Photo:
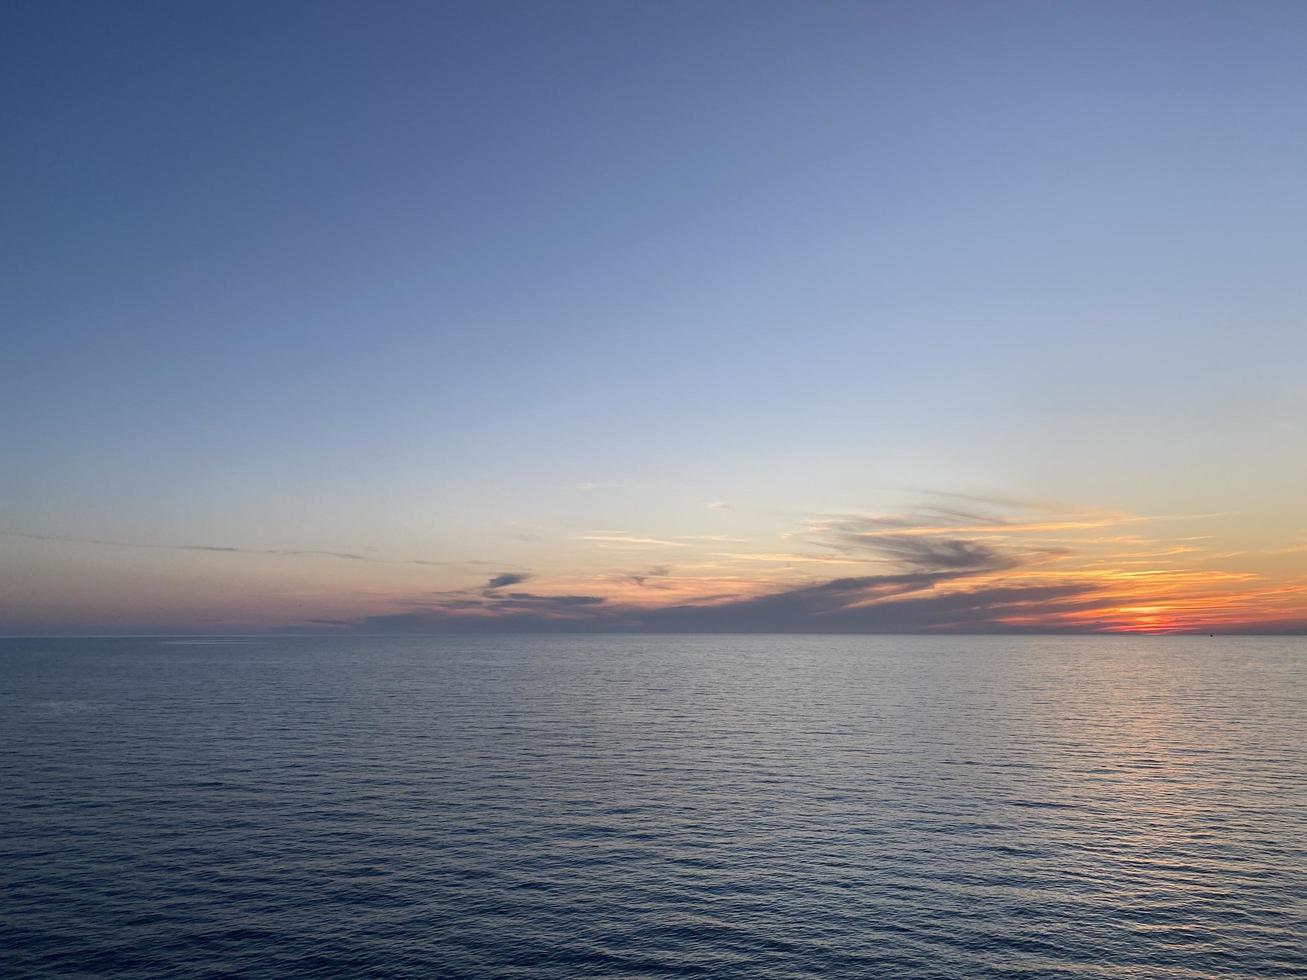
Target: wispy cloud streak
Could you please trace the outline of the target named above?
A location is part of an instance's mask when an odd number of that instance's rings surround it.
[[[414,565],[438,567],[477,566],[491,565],[496,563],[479,560],[461,560],[391,559],[352,552],[318,549],[276,548],[263,549],[221,545],[199,544],[168,544],[120,541],[85,537],[41,534],[0,529],[0,536],[44,542],[78,544],[105,547],[163,551],[202,552],[252,556],[305,557],[322,557],[342,560],[392,565]]]

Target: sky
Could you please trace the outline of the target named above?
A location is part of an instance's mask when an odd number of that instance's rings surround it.
[[[1307,631],[1307,41],[1307,7],[1295,0],[994,2],[467,2],[79,3],[15,0],[0,13],[3,215],[0,225],[0,634],[535,631],[778,632]]]

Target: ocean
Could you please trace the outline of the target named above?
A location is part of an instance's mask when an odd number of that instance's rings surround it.
[[[1307,976],[1307,638],[1147,637],[501,636],[487,637],[0,640],[0,976],[199,976],[1208,978]]]

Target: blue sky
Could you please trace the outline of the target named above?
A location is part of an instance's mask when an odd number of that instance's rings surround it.
[[[163,546],[203,543],[257,550],[339,550],[495,562],[567,588],[623,571],[634,558],[585,551],[586,535],[740,537],[760,550],[827,514],[911,511],[936,490],[1151,517],[1221,514],[1222,549],[1283,549],[1304,532],[1305,307],[1300,280],[1307,243],[1307,10],[1297,3],[482,3],[40,4],[8,5],[0,58],[8,150],[0,162],[8,193],[0,284],[1,529],[32,535]],[[23,589],[1,612],[23,629],[196,624],[195,597],[232,593],[228,581],[336,583],[341,571],[261,563],[214,569],[211,557],[8,538],[0,572]],[[403,611],[421,590],[465,587],[480,570],[402,584],[374,570],[340,588]],[[292,626],[303,610],[230,601],[223,626]],[[129,591],[108,588],[126,562],[141,575]],[[756,589],[810,585],[801,568]],[[1258,573],[1297,583],[1299,570],[1275,565]]]

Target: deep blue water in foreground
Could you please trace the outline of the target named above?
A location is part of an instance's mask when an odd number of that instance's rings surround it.
[[[277,638],[241,641],[0,640],[0,974],[321,976],[1130,977],[1307,976],[1307,638],[974,638],[712,637]]]

